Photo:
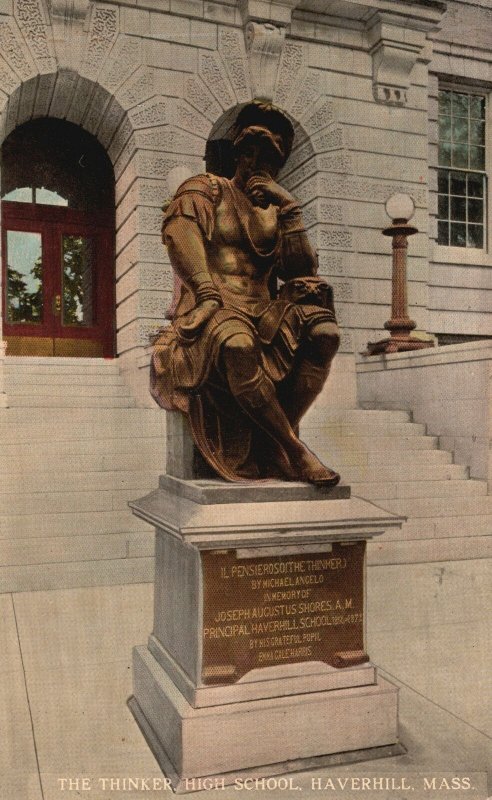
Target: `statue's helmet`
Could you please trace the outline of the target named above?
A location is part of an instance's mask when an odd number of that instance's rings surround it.
[[[294,129],[289,119],[278,109],[272,105],[264,102],[256,101],[245,106],[239,113],[234,127],[233,138],[233,146],[236,156],[253,140],[261,143],[270,150],[272,159],[276,167],[280,168],[286,161],[291,151],[294,137]]]

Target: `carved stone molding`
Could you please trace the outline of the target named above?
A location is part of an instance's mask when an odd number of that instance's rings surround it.
[[[84,21],[90,6],[90,0],[49,0],[50,13],[52,18],[60,17],[65,20]]]
[[[253,86],[253,93],[256,98],[269,101],[273,100],[280,61],[285,39],[285,29],[268,23],[249,22],[246,26],[245,31],[246,48],[248,53]]]
[[[251,21],[274,24],[276,26],[286,26],[290,24],[293,11],[301,0],[270,0],[270,2],[264,2],[264,0],[239,0],[239,6],[242,19],[243,25],[247,25]]]
[[[84,62],[85,71],[88,77],[93,78],[97,77],[109,54],[118,36],[119,28],[119,22],[118,7],[100,4],[96,4],[92,7],[90,23]]]
[[[60,68],[78,68],[85,43],[85,34],[84,29],[85,21],[90,9],[90,0],[49,0],[48,4],[52,24],[54,44],[58,63]]]
[[[14,7],[14,16],[30,50],[40,68],[44,72],[52,72],[55,66],[53,46],[49,35],[48,28],[43,6],[40,0],[15,0]]]
[[[434,27],[429,24],[423,24],[421,20],[413,22],[407,18],[397,17],[395,15],[377,12],[369,21],[367,33],[373,67],[373,92],[375,101],[394,106],[404,106],[407,101],[407,91],[410,86],[412,70],[419,57],[423,58],[426,45],[426,33]]]

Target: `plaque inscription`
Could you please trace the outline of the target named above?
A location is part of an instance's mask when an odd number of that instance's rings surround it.
[[[364,555],[365,541],[347,545],[333,544],[330,552],[308,553],[238,559],[235,550],[205,551],[201,553],[203,576],[202,680],[204,684],[233,683],[252,669],[276,665],[308,661],[321,661],[337,667],[368,661],[363,642]]]

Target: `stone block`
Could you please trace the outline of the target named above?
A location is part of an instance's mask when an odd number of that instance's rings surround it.
[[[204,18],[217,23],[235,24],[236,20],[235,10],[234,7],[225,5],[221,3],[211,2],[205,0],[204,5]]]
[[[398,737],[396,726],[397,688],[379,677],[377,685],[295,695],[216,706],[211,709],[193,709],[147,650],[138,647],[134,653],[134,696],[130,707],[158,758],[160,765],[178,791],[188,791],[190,786],[185,779],[197,776],[223,776],[227,783],[234,781],[234,772],[260,768],[263,775],[295,771],[312,764],[313,757],[338,753],[337,763],[344,760],[342,754],[371,748],[376,758],[376,748],[396,744]],[[258,737],[254,731],[269,730],[269,737]],[[238,730],[241,730],[241,748],[237,747]]]
[[[116,96],[124,108],[130,108],[150,98],[154,93],[154,71],[145,67],[141,67],[132,74],[117,91]]]
[[[191,19],[190,38],[190,43],[194,46],[213,50],[217,50],[217,26],[211,23],[195,19]]]
[[[125,7],[121,9],[121,28],[124,33],[140,36],[148,35],[150,31],[150,12],[144,9]]]
[[[194,44],[190,40],[190,20],[183,17],[161,14],[152,12],[150,15],[150,33],[151,37],[165,40],[181,44]]]
[[[188,17],[203,17],[204,11],[204,5],[203,0],[171,0],[171,11],[173,14],[182,15]]]
[[[193,73],[197,73],[197,67],[198,51],[193,47],[177,43],[148,40],[146,48],[147,58],[147,62],[149,66]]]
[[[223,63],[218,54],[209,52],[201,51],[199,55],[199,66],[198,71],[200,76],[224,111],[236,104],[236,98],[232,86],[231,86]]]

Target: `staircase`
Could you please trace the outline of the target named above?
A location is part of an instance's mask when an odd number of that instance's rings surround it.
[[[469,478],[468,468],[454,463],[451,453],[439,449],[438,437],[426,435],[425,425],[411,422],[411,416],[407,411],[369,410],[312,409],[301,425],[301,437],[320,458],[341,473],[343,481],[351,485],[353,495],[362,497],[391,512],[408,518],[400,532],[389,532],[368,544],[368,564],[392,564],[481,558],[492,556],[492,539],[488,536],[492,531],[492,496],[487,494],[487,482]]]
[[[164,466],[165,415],[159,408],[135,408],[135,400],[121,378],[117,362],[98,359],[8,358],[4,361],[9,409],[0,409],[0,592],[150,581],[153,573],[153,530],[130,513],[126,503],[155,488]],[[368,561],[372,565],[480,558],[491,554],[492,502],[485,481],[471,480],[465,467],[452,463],[452,454],[438,449],[438,437],[427,436],[423,425],[413,423],[407,411],[312,409],[303,422],[300,436],[327,464],[338,469],[354,493],[393,513],[409,517],[401,532],[385,534],[369,544]]]
[[[131,514],[126,503],[154,489],[164,466],[165,436],[165,416],[160,409],[136,408],[134,399],[121,378],[117,362],[99,359],[11,358],[5,360],[5,379],[9,408],[0,411],[0,592],[149,581],[153,577],[152,530]]]

